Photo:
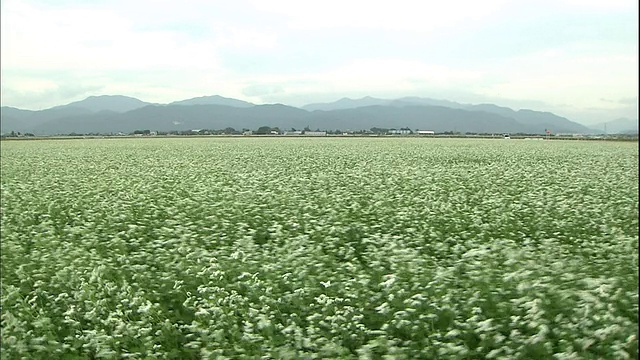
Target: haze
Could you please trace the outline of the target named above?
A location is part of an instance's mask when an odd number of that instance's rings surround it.
[[[80,100],[92,95],[113,94],[132,96],[148,102],[163,103],[200,96],[216,94],[257,103],[281,103],[294,106],[343,98],[420,96],[469,103],[492,103],[517,109],[526,108],[552,112],[587,125],[623,117],[636,119],[638,106],[638,2],[630,0],[602,1],[447,1],[443,2],[393,1],[231,1],[63,1],[7,0],[1,2],[1,45],[2,105],[35,110]]]

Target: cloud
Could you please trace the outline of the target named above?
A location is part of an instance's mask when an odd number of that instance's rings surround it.
[[[599,0],[562,0],[558,1],[554,1],[557,6],[566,7],[575,11],[578,10],[586,10],[602,12],[603,11],[627,11],[637,9],[638,2],[634,0],[605,0],[607,1]]]
[[[627,98],[621,98],[617,100],[618,105],[619,104],[628,105],[637,105],[638,103],[638,97],[629,97]]]
[[[246,87],[242,89],[242,93],[247,96],[253,97],[260,96],[278,94],[284,92],[284,87],[278,84],[254,84]]]
[[[175,68],[192,68],[211,69],[217,66],[217,50],[215,45],[206,41],[188,41],[187,37],[179,32],[162,30],[152,31],[134,31],[135,23],[114,11],[88,8],[45,8],[32,5],[27,2],[7,1],[2,8],[2,68],[55,69],[90,69],[97,70],[120,69],[142,69],[152,67]]]
[[[158,103],[214,94],[256,102],[280,102],[294,105],[370,95],[379,97],[426,96],[465,102],[493,102],[510,106],[535,107],[577,113],[582,109],[595,108],[611,112],[637,109],[638,62],[637,43],[637,1],[556,0],[522,1],[491,0],[480,2],[453,0],[439,3],[402,0],[386,2],[328,0],[320,2],[238,0],[231,2],[192,0],[180,5],[169,0],[105,1],[2,0],[1,11],[2,105],[41,107],[74,101],[88,95],[123,94]]]
[[[2,94],[2,103],[8,102],[20,108],[33,109],[42,109],[54,106],[59,105],[69,98],[86,97],[102,90],[103,87],[99,85],[88,85],[77,83],[58,83],[47,80],[40,81],[27,78],[19,86],[5,87],[3,83]]]
[[[439,29],[459,26],[474,20],[484,18],[500,10],[507,1],[503,0],[492,0],[480,2],[473,2],[456,0],[434,3],[422,3],[405,0],[398,0],[391,3],[385,2],[358,0],[347,1],[335,0],[328,0],[320,2],[306,2],[283,0],[274,0],[266,2],[257,0],[252,2],[255,7],[263,12],[277,14],[283,16],[287,19],[287,26],[293,29],[302,30],[337,28],[351,29],[356,28],[369,28],[393,30],[405,30],[425,33],[429,33]]]

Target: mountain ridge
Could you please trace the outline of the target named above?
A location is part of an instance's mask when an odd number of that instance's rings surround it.
[[[212,95],[210,96],[204,96],[198,97],[177,101],[172,102],[166,105],[225,105],[239,107],[251,107],[256,105],[242,100],[230,98],[223,97],[218,95]]]
[[[408,127],[412,129],[427,129],[437,131],[452,131],[482,133],[492,132],[531,133],[544,133],[548,128],[555,132],[592,133],[592,129],[552,113],[525,109],[515,110],[493,104],[463,104],[451,101],[416,97],[406,97],[395,99],[381,99],[368,96],[360,99],[343,98],[331,103],[318,103],[297,107],[280,104],[267,104],[257,105],[241,100],[214,95],[181,100],[166,104],[152,104],[135,98],[119,95],[102,95],[43,110],[34,111],[2,106],[1,131],[5,133],[12,131],[30,132],[45,135],[67,133],[113,133],[143,129],[164,131],[206,128],[213,129],[231,127],[239,129],[263,126],[294,127],[302,128],[306,126],[329,130],[336,129],[367,130],[373,127],[390,128]]]

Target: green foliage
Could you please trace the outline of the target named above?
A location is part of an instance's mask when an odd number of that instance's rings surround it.
[[[638,147],[637,143],[552,142],[437,139],[281,139],[274,138],[162,139],[2,141],[1,213],[2,263],[2,359],[92,359],[103,358],[215,359],[256,358],[299,359],[342,358],[385,359],[496,359],[638,358]]]

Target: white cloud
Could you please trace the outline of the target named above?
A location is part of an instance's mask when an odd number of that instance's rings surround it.
[[[493,70],[497,79],[500,71],[504,80],[486,85],[481,93],[488,96],[517,100],[532,99],[539,99],[551,104],[557,105],[570,103],[575,107],[584,107],[619,108],[622,104],[602,101],[602,94],[607,94],[607,98],[627,98],[631,96],[637,96],[637,81],[629,81],[638,78],[637,56],[629,55],[597,55],[573,54],[557,49],[522,56],[500,64],[500,68]]]
[[[635,0],[560,0],[551,2],[557,5],[575,10],[583,9],[597,11],[609,11],[632,10],[637,9],[639,3]]]
[[[397,0],[393,2],[381,1],[353,0],[349,1],[335,0],[330,0],[311,2],[306,1],[284,0],[263,1],[255,0],[252,4],[261,11],[283,15],[288,19],[288,26],[297,30],[337,28],[370,28],[396,30],[407,30],[427,33],[440,29],[463,25],[467,22],[484,18],[500,10],[502,6],[508,2],[504,0],[492,0],[479,2],[454,0],[439,2],[420,2],[405,0]]]
[[[596,107],[613,112],[632,105],[602,99],[638,98],[637,14],[635,35],[629,33],[637,2],[628,0],[600,1],[553,0],[510,2],[505,0],[426,2],[398,0],[393,3],[363,0],[310,2],[241,0],[232,2],[193,0],[182,3],[149,0],[82,3],[49,1],[45,6],[38,0],[2,0],[1,9],[2,104],[29,108],[51,106],[99,93],[135,96],[147,101],[164,102],[198,96],[216,94],[257,102],[284,102],[298,98],[296,103],[334,100],[343,96],[428,96],[432,97],[463,96],[449,100],[497,99],[509,103],[545,103],[556,109],[586,109]]]

